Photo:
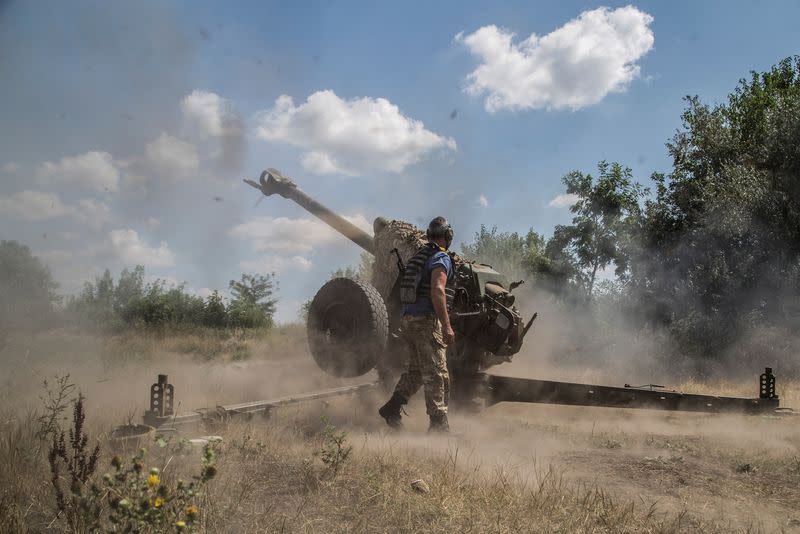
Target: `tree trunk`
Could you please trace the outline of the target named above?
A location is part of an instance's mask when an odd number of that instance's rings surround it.
[[[589,285],[587,290],[586,299],[587,302],[591,300],[592,296],[593,290],[596,274],[599,264],[599,260],[597,258],[594,263],[592,272],[590,278]]]

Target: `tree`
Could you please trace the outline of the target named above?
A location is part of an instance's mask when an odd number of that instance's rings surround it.
[[[667,324],[682,350],[696,356],[715,357],[753,331],[796,323],[797,315],[791,303],[800,300],[800,57],[787,58],[767,71],[742,79],[726,101],[711,107],[696,97],[687,97],[681,128],[667,145],[674,164],[669,174],[654,174],[656,197],[646,203],[641,257],[632,263],[641,303],[657,303],[661,323]]]
[[[184,283],[170,288],[164,280],[158,279],[144,284],[144,266],[137,266],[132,270],[123,268],[115,285],[108,269],[93,282],[86,282],[80,295],[68,301],[67,312],[87,325],[104,329],[117,330],[126,326],[196,326],[204,323],[205,303],[202,298],[187,292]]]
[[[524,277],[529,268],[537,263],[534,258],[543,250],[544,238],[531,229],[524,235],[514,232],[499,232],[496,227],[488,229],[485,225],[481,225],[480,230],[475,234],[473,242],[461,244],[462,254],[469,259],[492,265],[494,269],[513,278],[520,278]]]
[[[160,279],[156,279],[145,286],[142,296],[130,303],[129,311],[126,314],[128,324],[160,327],[172,322],[174,324],[175,310],[174,304],[168,297],[165,287],[165,282]]]
[[[105,269],[104,274],[96,279],[94,287],[94,297],[93,308],[94,318],[98,321],[105,323],[110,322],[114,316],[114,295],[115,289],[114,282],[109,269]]]
[[[362,252],[360,258],[360,263],[356,266],[349,266],[337,269],[330,274],[330,279],[339,278],[343,277],[370,282],[372,277],[372,271],[374,259],[372,255],[366,252]]]
[[[214,328],[222,328],[226,326],[228,322],[228,314],[222,297],[216,289],[212,294],[208,296],[203,309],[203,325]]]
[[[469,259],[492,265],[495,269],[513,279],[527,278],[538,287],[555,294],[562,294],[569,291],[576,273],[571,256],[565,254],[552,239],[546,240],[544,236],[531,229],[524,235],[514,232],[499,232],[495,226],[489,230],[485,225],[481,225],[480,231],[476,233],[472,242],[461,244],[462,254]]]
[[[669,175],[654,175],[658,195],[647,207],[646,243],[648,256],[654,260],[643,264],[648,283],[671,304],[674,316],[690,315],[712,317],[727,324],[726,333],[736,332],[739,317],[755,315],[765,320],[775,321],[782,314],[785,295],[800,292],[799,264],[800,256],[800,57],[785,59],[765,73],[752,73],[749,80],[743,79],[725,103],[713,107],[703,104],[698,97],[687,97],[687,107],[682,116],[684,126],[667,145],[673,160],[673,168]]]
[[[116,291],[110,271],[106,269],[102,276],[95,278],[94,282],[86,281],[80,295],[70,298],[67,305],[68,313],[77,317],[86,322],[99,325],[114,327],[120,326],[123,311],[116,299]]]
[[[53,318],[54,305],[62,301],[56,292],[58,286],[54,281],[48,268],[37,258],[33,255],[28,247],[16,241],[4,241],[0,242],[0,349],[8,334],[16,330],[34,331],[45,325]]]
[[[598,272],[611,264],[615,265],[615,274],[621,278],[628,274],[632,250],[641,224],[641,213],[640,202],[646,193],[641,186],[633,181],[631,170],[618,164],[601,161],[598,165],[599,176],[596,181],[590,174],[573,171],[562,179],[568,194],[576,195],[577,201],[569,208],[574,215],[571,225],[557,225],[552,239],[546,248],[550,256],[556,259],[561,268],[562,274],[571,274],[582,289],[586,300],[591,299],[594,290]]]
[[[132,270],[125,268],[120,273],[114,293],[114,312],[123,317],[125,312],[130,306],[135,301],[142,298],[144,291],[144,266],[138,265]]]
[[[240,281],[230,280],[229,287],[233,296],[229,307],[229,318],[232,325],[242,327],[270,327],[274,324],[273,320],[277,299],[271,298],[276,286],[274,273],[266,275],[258,275],[242,274]]]

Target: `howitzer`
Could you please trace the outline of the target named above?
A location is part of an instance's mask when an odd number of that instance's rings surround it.
[[[292,200],[374,256],[373,282],[344,278],[333,278],[319,290],[311,302],[307,324],[309,345],[313,357],[320,368],[336,376],[356,377],[377,368],[379,381],[274,399],[256,401],[181,414],[175,412],[175,389],[164,374],[150,388],[150,409],[144,415],[144,425],[165,430],[214,417],[252,416],[256,414],[269,414],[272,409],[300,402],[359,393],[381,385],[387,386],[405,361],[405,351],[397,334],[401,308],[398,279],[402,265],[425,243],[424,234],[411,225],[379,217],[374,222],[374,237],[305,194],[291,181],[272,168],[262,173],[259,182],[244,180],[267,196],[276,194]],[[512,282],[488,265],[468,261],[452,253],[456,272],[456,293],[450,318],[458,340],[448,347],[448,365],[451,375],[451,401],[454,408],[488,406],[502,402],[546,403],[568,405],[689,411],[715,413],[726,412],[791,414],[791,409],[781,408],[776,389],[776,378],[769,367],[758,378],[758,397],[742,398],[684,393],[654,385],[617,387],[509,377],[486,373],[487,368],[511,360],[519,351],[537,315],[525,322],[516,307],[512,290],[522,282]],[[141,434],[137,425],[119,429],[123,440]]]
[[[737,398],[686,394],[659,387],[637,388],[626,385],[622,388],[498,376],[485,373],[488,368],[510,360],[518,352],[535,319],[536,313],[526,323],[517,309],[512,290],[522,282],[512,282],[488,265],[468,261],[453,254],[456,271],[456,295],[451,312],[451,323],[457,335],[457,342],[448,347],[448,365],[453,381],[451,393],[454,404],[475,405],[475,400],[487,405],[507,401],[717,412],[722,411],[758,412],[776,410],[780,405],[771,368],[759,377],[759,394],[757,398]],[[294,182],[273,168],[262,172],[258,183],[250,180],[244,181],[267,196],[276,194],[292,200],[376,257],[374,273],[388,272],[389,283],[373,278],[373,285],[385,287],[381,292],[365,282],[335,278],[323,286],[312,301],[308,321],[309,342],[312,354],[321,368],[340,376],[359,376],[377,366],[380,376],[385,380],[403,359],[396,332],[400,320],[399,269],[416,250],[406,246],[405,255],[395,247],[380,247],[378,243],[409,241],[408,225],[380,217],[374,221],[374,238],[310,197],[298,188]],[[384,239],[386,233],[403,234],[393,241]],[[416,240],[417,245],[425,242],[417,229]],[[383,272],[376,268],[384,264]]]
[[[400,269],[425,241],[422,232],[408,224],[379,217],[373,223],[375,238],[310,197],[274,168],[262,172],[258,183],[248,180],[244,181],[267,196],[276,194],[292,200],[374,256],[373,283],[340,278],[331,280],[318,291],[309,308],[308,335],[312,354],[321,368],[338,376],[359,376],[377,367],[381,378],[389,380],[402,365],[405,355],[396,335],[399,328],[401,307],[399,295]],[[514,304],[516,296],[511,293],[512,285],[506,277],[488,265],[468,261],[450,252],[455,268],[455,294],[450,315],[458,341],[448,348],[448,365],[455,378],[484,371],[495,364],[509,361],[520,350],[525,336],[531,328],[535,315],[526,323]],[[388,241],[400,245],[384,250],[378,245]]]

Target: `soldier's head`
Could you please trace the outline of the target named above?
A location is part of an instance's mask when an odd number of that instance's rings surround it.
[[[452,242],[454,235],[454,231],[448,222],[444,217],[438,216],[433,219],[429,224],[426,233],[427,237],[430,241],[448,249]]]

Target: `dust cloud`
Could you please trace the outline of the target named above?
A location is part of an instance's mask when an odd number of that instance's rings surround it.
[[[12,336],[7,345],[0,353],[0,390],[10,405],[20,410],[36,408],[43,391],[43,381],[69,374],[70,379],[87,399],[87,405],[92,413],[102,413],[104,421],[109,424],[118,424],[129,418],[139,419],[148,407],[150,385],[156,381],[158,374],[167,374],[175,389],[175,403],[181,413],[228,404],[274,398],[356,382],[365,382],[363,378],[349,381],[335,378],[320,371],[309,354],[302,336],[276,349],[261,339],[249,339],[234,343],[245,347],[251,357],[234,362],[223,353],[217,359],[205,360],[196,345],[203,343],[187,335],[162,338],[143,332],[114,336],[96,336],[69,329],[57,329],[32,335]]]
[[[529,490],[548,477],[558,477],[566,483],[597,487],[619,499],[656,506],[660,513],[711,514],[726,525],[758,524],[769,530],[779,529],[792,514],[797,495],[790,487],[800,448],[800,428],[794,418],[715,415],[542,405],[500,404],[477,413],[451,412],[451,436],[429,435],[422,391],[407,405],[404,433],[389,431],[375,411],[388,395],[378,390],[365,395],[284,408],[273,414],[294,427],[304,428],[311,438],[322,429],[321,415],[346,432],[358,455],[374,454],[443,460],[453,468],[494,481],[503,480]],[[317,368],[301,335],[277,346],[272,339],[244,339],[250,358],[234,362],[223,353],[217,360],[203,361],[192,347],[201,342],[189,336],[156,337],[143,334],[97,337],[64,328],[33,335],[13,336],[0,354],[2,396],[20,413],[37,407],[43,379],[67,373],[85,396],[92,427],[108,429],[128,421],[138,422],[147,405],[149,387],[159,373],[168,374],[175,389],[179,412],[288,395],[372,380],[373,374],[347,380],[331,377]],[[501,374],[614,383],[614,377],[597,368],[575,366],[559,368],[544,357],[560,343],[546,337],[548,321],[542,321],[526,352],[517,356],[519,362],[498,366],[491,371]],[[782,395],[791,402],[800,400],[797,383],[785,384]],[[735,384],[717,393],[739,394],[749,389],[749,384]],[[419,478],[429,477],[425,462],[419,462]]]

